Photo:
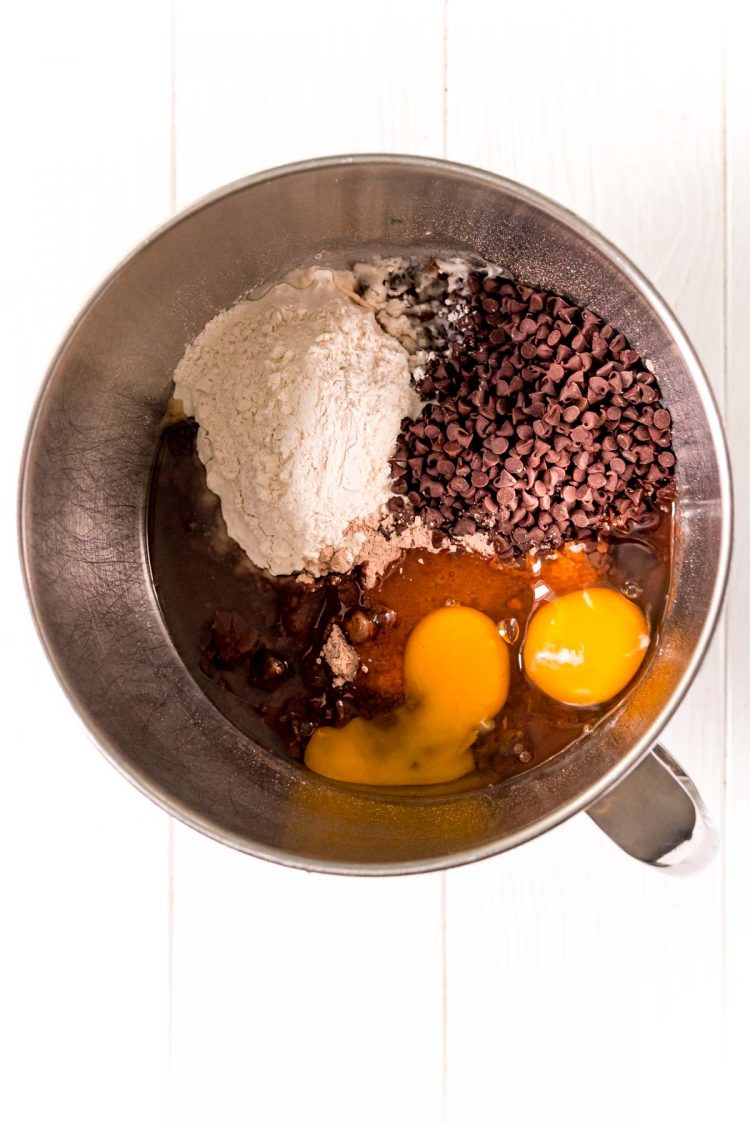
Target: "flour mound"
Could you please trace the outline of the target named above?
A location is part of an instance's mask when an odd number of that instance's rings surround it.
[[[279,575],[305,570],[316,576],[352,561],[364,536],[350,525],[381,509],[390,496],[388,463],[404,416],[417,416],[422,405],[411,386],[408,355],[404,347],[380,328],[372,311],[346,298],[329,271],[315,271],[306,287],[278,284],[259,300],[246,300],[215,317],[187,349],[175,372],[175,396],[199,423],[197,449],[206,469],[208,487],[219,496],[228,532],[257,565]]]

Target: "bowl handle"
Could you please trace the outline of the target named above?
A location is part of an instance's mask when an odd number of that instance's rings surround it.
[[[673,874],[691,874],[706,865],[718,849],[718,835],[695,786],[678,762],[658,743],[620,783],[587,810],[592,819],[615,843],[631,856]]]

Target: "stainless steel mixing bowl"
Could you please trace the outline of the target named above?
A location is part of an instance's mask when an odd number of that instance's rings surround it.
[[[664,752],[649,753],[703,658],[722,600],[730,549],[730,489],[727,453],[717,412],[699,361],[671,312],[633,264],[581,220],[525,187],[475,169],[412,157],[360,156],[320,160],[273,170],[231,185],[197,204],[161,229],[112,273],[72,326],[49,371],[30,428],[21,487],[22,554],[30,600],[44,645],[64,687],[105,754],[141,790],[178,818],[219,840],[258,856],[321,871],[382,874],[443,868],[516,846],[586,807],[612,837],[640,859],[681,870],[697,865],[711,851],[712,835],[691,785]],[[651,360],[672,413],[678,462],[679,512],[673,584],[657,654],[627,701],[569,751],[513,782],[461,795],[399,795],[347,789],[306,773],[249,742],[214,708],[180,661],[165,630],[150,578],[144,520],[149,477],[173,370],[185,347],[211,317],[248,291],[275,281],[292,267],[318,259],[343,262],[375,253],[408,251],[479,255],[503,265],[522,280],[558,291],[606,316]]]

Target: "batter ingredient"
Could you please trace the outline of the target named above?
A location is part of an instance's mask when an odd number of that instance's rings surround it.
[[[341,629],[338,625],[333,625],[327,640],[321,650],[321,655],[328,665],[333,676],[333,687],[339,687],[346,683],[354,680],[359,668],[359,658],[355,650],[348,642]]]
[[[602,317],[554,293],[493,276],[483,269],[470,273],[465,294],[455,305],[452,335],[445,349],[433,351],[416,386],[427,403],[419,417],[406,423],[393,462],[395,496],[390,508],[419,514],[427,525],[461,538],[483,530],[493,538],[501,558],[519,557],[533,548],[557,549],[562,542],[594,538],[606,525],[623,526],[673,501],[675,455],[672,445],[672,417],[661,399],[657,378],[621,332]]]
[[[576,706],[593,706],[607,702],[625,688],[639,669],[650,643],[649,632],[645,617],[639,607],[617,590],[595,586],[572,592],[540,606],[531,617],[523,649],[523,664],[527,675],[537,687],[560,702]]]
[[[508,696],[510,665],[508,650],[491,618],[476,610],[461,606],[448,606],[426,615],[411,633],[404,654],[404,703],[393,711],[368,720],[356,718],[339,728],[320,727],[311,738],[304,760],[309,769],[328,777],[347,782],[386,785],[432,784],[454,780],[474,770],[474,761],[470,748],[481,730],[503,706]]]
[[[671,419],[652,369],[613,325],[567,298],[514,281],[486,263],[389,259],[338,270],[298,269],[259,300],[244,302],[213,320],[188,350],[176,373],[176,394],[195,421],[171,414],[154,476],[150,524],[152,565],[159,597],[179,650],[217,706],[251,738],[339,781],[408,786],[459,780],[459,788],[512,777],[545,761],[591,729],[619,701],[657,640],[669,583],[675,458]]]
[[[163,615],[181,658],[217,708],[251,740],[299,762],[315,729],[395,711],[404,701],[404,653],[410,635],[424,617],[451,602],[476,609],[500,626],[511,657],[509,696],[491,730],[482,730],[471,748],[482,783],[505,780],[540,765],[592,728],[611,706],[567,706],[534,686],[518,658],[531,615],[550,599],[602,584],[625,591],[647,618],[654,647],[669,585],[672,533],[670,510],[625,535],[614,532],[603,540],[510,564],[463,549],[432,551],[407,545],[373,586],[361,566],[346,575],[329,574],[303,584],[293,577],[276,577],[251,565],[237,543],[217,541],[214,525],[219,511],[219,499],[206,488],[205,470],[195,451],[196,423],[186,422],[165,429],[150,493],[149,538],[152,570]],[[335,674],[321,650],[330,651],[329,638],[342,633],[360,660],[353,682],[333,682],[346,669],[337,660]]]
[[[390,496],[388,464],[402,420],[422,408],[411,386],[408,355],[400,343],[381,329],[371,311],[340,293],[330,271],[316,271],[304,289],[280,283],[259,300],[246,300],[215,317],[188,348],[175,373],[175,397],[199,424],[197,451],[206,468],[208,487],[219,496],[228,532],[255,564],[277,575],[305,569],[315,575],[349,568],[363,536],[347,530],[351,522],[378,511]]]

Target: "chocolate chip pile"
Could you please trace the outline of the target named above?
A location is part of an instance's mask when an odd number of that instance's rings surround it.
[[[555,295],[479,271],[471,273],[454,322],[455,331],[443,351],[428,361],[417,389],[428,403],[415,422],[406,418],[391,465],[393,484],[391,511],[405,515],[414,510],[428,526],[459,537],[485,531],[503,558],[535,548],[554,548],[566,540],[591,538],[604,525],[627,526],[674,498],[671,416],[661,402],[658,384],[624,336],[594,313]]]

